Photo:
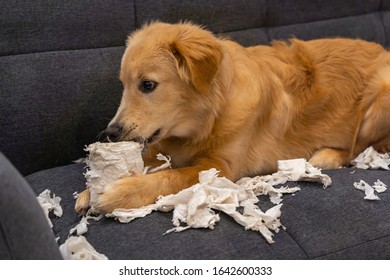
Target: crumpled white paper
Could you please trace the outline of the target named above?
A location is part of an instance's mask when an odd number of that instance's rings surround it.
[[[152,168],[148,166],[144,168],[143,174],[154,173],[161,170],[169,168],[171,168],[171,157],[162,155],[161,153],[157,154],[156,158],[161,161],[165,161],[166,162],[157,167],[153,168]]]
[[[61,198],[55,195],[51,196],[51,191],[47,189],[46,188],[37,198],[37,199],[43,210],[45,214],[47,220],[50,227],[50,228],[54,227],[49,217],[49,212],[53,211],[53,214],[58,217],[61,217],[63,214],[63,210],[60,204]]]
[[[373,186],[370,185],[363,180],[354,183],[354,187],[365,192],[365,196],[364,199],[369,200],[380,200],[380,198],[374,192],[381,193],[387,190],[387,185],[378,179],[374,184]]]
[[[97,216],[92,215],[92,211],[93,212],[90,208],[84,216],[83,215],[80,221],[75,227],[71,228],[69,232],[69,236],[74,234],[75,232],[77,235],[81,235],[87,232],[89,223],[88,220],[93,220],[98,221],[105,216],[101,215]]]
[[[70,236],[59,248],[62,255],[64,259],[69,260],[107,260],[108,258],[103,254],[97,252],[92,245],[88,242],[84,236]]]
[[[86,259],[90,260],[97,259],[107,259],[106,255],[99,254],[87,241],[85,237],[78,238],[74,236],[70,236],[59,248],[61,253],[65,259]],[[51,190],[45,189],[37,198],[46,215],[47,221],[52,229],[53,225],[48,215],[50,211],[53,211],[54,215],[61,218],[63,214],[63,210],[60,204],[61,198],[57,196],[53,193],[51,196]],[[93,217],[88,215],[82,218],[81,222],[75,227],[70,230],[70,234],[76,231],[78,235],[84,234],[87,230],[88,219],[100,219],[100,217]],[[59,238],[58,236],[57,242]]]
[[[243,178],[236,184],[223,177],[218,177],[218,171],[214,168],[199,173],[199,183],[176,194],[160,197],[155,204],[135,209],[117,209],[107,216],[116,218],[121,222],[127,223],[136,218],[145,216],[154,211],[173,211],[172,223],[175,227],[165,233],[184,231],[189,228],[213,228],[220,219],[219,214],[213,210],[222,211],[233,218],[236,222],[248,229],[260,232],[269,243],[274,243],[272,230],[277,233],[282,225],[279,218],[281,214],[281,203],[264,212],[255,204],[259,201],[257,195],[271,195],[271,202],[280,203],[282,194],[287,193],[292,193],[300,189],[287,187],[277,188],[272,186],[289,181],[306,180],[322,182],[326,186],[331,185],[331,179],[303,159],[298,160],[278,161],[279,171],[271,175],[252,178]]]
[[[326,174],[322,174],[320,170],[314,167],[304,159],[293,159],[291,160],[282,160],[278,161],[278,171],[272,175],[258,176],[252,178],[248,177],[244,177],[236,183],[242,187],[253,189],[255,196],[264,195],[268,195],[274,204],[279,204],[282,200],[281,196],[285,193],[293,193],[300,190],[299,186],[291,188],[287,187],[274,188],[274,186],[284,184],[289,181],[314,181],[321,182],[326,189],[332,182],[330,177]]]
[[[356,168],[365,169],[378,169],[383,168],[381,169],[389,170],[390,160],[390,153],[386,153],[382,154],[377,152],[372,146],[370,146],[355,159],[351,161],[351,165],[358,167]]]
[[[220,219],[219,214],[215,210],[221,211],[232,217],[235,221],[242,225],[247,229],[258,231],[264,236],[269,243],[273,243],[271,230],[277,232],[281,224],[279,219],[280,215],[280,208],[282,204],[275,206],[264,213],[255,204],[258,200],[252,190],[243,188],[223,177],[218,177],[218,171],[213,168],[207,171],[203,171],[199,173],[199,183],[176,194],[160,197],[155,204],[150,205],[136,209],[117,209],[107,216],[117,218],[122,222],[128,222],[136,218],[145,216],[149,214],[153,211],[160,211],[167,212],[173,210],[173,216],[172,220],[175,227],[165,233],[184,231],[189,228],[209,228],[213,229],[215,225]],[[242,211],[237,210],[241,207]]]

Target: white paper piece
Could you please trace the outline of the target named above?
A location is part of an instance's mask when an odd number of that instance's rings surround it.
[[[351,161],[351,164],[356,167],[362,169],[378,169],[383,168],[381,169],[389,170],[390,160],[390,153],[387,153],[383,154],[379,153],[371,146],[370,146],[355,159]]]
[[[387,185],[383,183],[383,182],[378,179],[374,184],[373,187],[374,188],[376,192],[381,193],[387,190]]]
[[[167,210],[174,206],[173,217],[173,223],[175,227],[166,233],[174,231],[178,232],[191,228],[209,228],[213,229],[215,225],[220,219],[219,215],[213,210],[218,210],[224,212],[247,229],[258,231],[264,236],[269,243],[273,243],[272,235],[274,234],[270,231],[277,231],[281,225],[279,219],[280,215],[280,211],[264,213],[253,203],[258,202],[252,190],[243,188],[223,177],[218,177],[218,173],[216,169],[199,172],[199,183],[174,195],[163,197],[157,201],[158,210]],[[239,207],[243,207],[243,214],[238,211]],[[276,207],[280,210],[281,204]],[[186,227],[181,225],[186,223]]]
[[[354,187],[365,192],[365,196],[364,199],[369,200],[380,200],[380,199],[375,193],[375,189],[369,185],[369,184],[362,180],[359,181],[361,182],[356,182],[354,183]]]
[[[43,210],[47,219],[48,223],[52,229],[53,225],[49,217],[49,212],[53,211],[53,214],[57,216],[57,217],[61,217],[63,214],[63,210],[60,204],[61,198],[55,195],[51,196],[51,191],[47,189],[46,188],[37,198],[37,199]]]
[[[169,168],[171,168],[171,157],[162,155],[161,153],[160,153],[156,155],[157,159],[161,161],[165,161],[165,163],[159,166],[154,168],[146,167],[145,166],[144,173],[145,174],[150,173],[154,173],[161,170]]]
[[[281,196],[285,193],[293,193],[300,190],[299,186],[291,188],[287,187],[273,188],[277,185],[284,184],[289,181],[316,181],[322,183],[326,189],[326,187],[332,184],[331,178],[326,174],[322,174],[320,170],[314,167],[304,159],[294,159],[288,160],[278,161],[278,171],[272,175],[258,176],[252,178],[246,177],[239,180],[237,184],[248,189],[254,189],[255,196],[264,195],[268,195],[274,204],[279,204],[282,200]]]
[[[278,161],[278,172],[271,175],[280,180],[278,184],[283,184],[288,181],[314,181],[323,183],[325,189],[327,187],[332,184],[331,178],[327,175],[321,173],[321,170],[313,166],[308,162],[304,159],[294,159],[290,160],[282,160]]]
[[[75,227],[71,228],[69,232],[69,236],[74,234],[75,232],[77,236],[78,235],[81,235],[87,232],[89,223],[88,220],[93,220],[98,221],[105,216],[100,214],[101,215],[95,216],[93,214],[93,210],[91,209],[90,208],[84,216],[83,215],[80,221]]]
[[[70,229],[69,234],[69,235],[73,235],[71,234],[75,233],[78,235],[81,235],[87,232],[88,230],[88,219],[84,216],[83,216],[79,223],[74,227]]]
[[[90,243],[86,239],[84,236],[70,236],[59,248],[62,255],[64,259],[69,260],[108,260],[108,258],[103,254],[98,253]]]
[[[110,217],[118,219],[121,223],[127,223],[131,221],[136,218],[144,217],[151,213],[152,211],[156,211],[157,210],[157,206],[155,204],[151,204],[143,207],[131,209],[115,209],[112,213],[108,214],[106,214],[106,217]]]

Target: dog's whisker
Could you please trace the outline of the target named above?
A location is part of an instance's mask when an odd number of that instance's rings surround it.
[[[105,134],[105,130],[103,130],[96,136],[98,137],[96,137],[98,141],[100,141],[102,136]]]

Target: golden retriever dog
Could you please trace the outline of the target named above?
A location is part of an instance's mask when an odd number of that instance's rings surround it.
[[[380,45],[360,40],[344,39],[322,39],[309,41],[291,40],[285,42],[277,41],[268,46],[244,47],[230,40],[214,36],[211,32],[190,23],[169,24],[156,22],[145,26],[131,35],[122,60],[120,78],[124,88],[122,100],[117,112],[105,131],[118,141],[135,140],[146,144],[144,155],[146,165],[161,164],[154,159],[157,152],[171,156],[174,168],[151,174],[123,178],[113,183],[100,195],[96,209],[106,213],[118,208],[134,208],[153,203],[161,195],[172,194],[197,183],[199,171],[215,168],[220,171],[220,175],[234,181],[244,176],[266,174],[276,171],[277,160],[297,158],[306,158],[313,165],[323,169],[331,169],[344,166],[370,145],[380,152],[390,151],[390,54]],[[76,210],[80,211],[88,207],[88,190],[76,201]]]

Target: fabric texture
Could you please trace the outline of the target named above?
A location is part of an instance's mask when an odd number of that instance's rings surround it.
[[[26,174],[55,165],[61,165],[81,157],[84,153],[83,149],[86,144],[97,141],[99,133],[104,130],[110,117],[114,115],[120,100],[121,92],[121,85],[118,78],[118,67],[124,48],[120,47],[99,49],[66,51],[62,52],[47,52],[0,57],[0,92],[1,96],[0,109],[1,144],[0,149],[22,173]]]
[[[299,186],[302,190],[292,195],[283,195],[281,222],[287,229],[274,235],[275,243],[271,245],[258,233],[246,230],[226,215],[220,213],[221,221],[212,229],[192,229],[178,233],[163,234],[172,227],[172,213],[155,212],[144,218],[139,218],[126,225],[112,219],[105,218],[99,221],[91,221],[86,237],[96,250],[111,259],[318,259],[390,259],[390,222],[387,218],[390,214],[390,191],[379,194],[381,201],[368,201],[363,199],[364,193],[354,188],[353,183],[362,180],[372,184],[379,178],[386,184],[390,185],[389,171],[346,169],[332,170],[324,172],[332,178],[333,184],[325,190],[320,183],[301,182],[297,183],[288,182],[289,187]],[[61,218],[52,219],[54,225],[53,230],[56,236],[60,237],[59,244],[63,244],[71,229],[81,220],[73,209],[74,205],[73,192],[85,189],[84,164],[76,164],[43,171],[28,176],[27,180],[37,194],[49,187],[56,195],[61,197],[65,215]],[[264,211],[274,206],[266,197],[260,197],[259,207]]]
[[[44,215],[41,207],[38,203],[35,194],[25,180],[20,174],[0,152],[0,250],[0,259],[60,259],[62,258],[52,232]]]

